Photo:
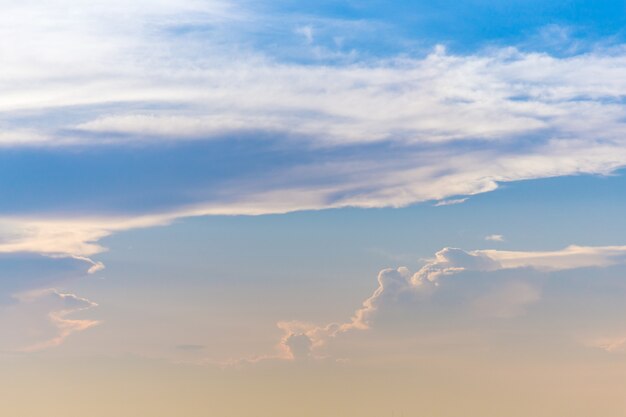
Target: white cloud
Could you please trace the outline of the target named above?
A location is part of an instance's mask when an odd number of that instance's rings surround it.
[[[296,28],[295,32],[300,35],[304,37],[307,43],[309,44],[313,43],[314,39],[314,30],[312,26],[308,25],[304,26],[301,26]]]
[[[219,60],[210,67],[203,63],[194,63],[202,68],[191,72],[185,67],[164,69],[161,76],[146,79],[142,73],[127,76],[132,87],[110,85],[100,101],[156,101],[173,103],[174,107],[156,113],[127,112],[99,115],[75,127],[88,131],[150,135],[178,140],[187,137],[211,136],[226,132],[269,130],[302,137],[326,145],[388,141],[404,143],[438,143],[462,140],[511,141],[523,136],[536,135],[544,143],[551,139],[585,140],[587,147],[599,139],[620,141],[624,109],[611,101],[626,93],[626,83],[617,83],[611,66],[623,67],[624,57],[593,55],[562,59],[545,56],[501,51],[494,55],[456,56],[435,53],[422,60],[382,61],[374,64],[328,67],[302,66],[276,63],[260,56],[243,56],[229,63]],[[585,67],[592,67],[605,76],[607,85],[587,86]],[[96,93],[86,84],[85,97],[68,104],[81,104],[92,101]],[[573,73],[567,83],[555,78],[560,71]],[[190,109],[182,114],[173,108],[184,104]],[[24,100],[12,96],[11,105]],[[582,124],[578,118],[585,113],[586,123]],[[182,127],[178,133],[172,125]]]
[[[456,297],[452,305],[467,309],[458,314],[505,319],[523,315],[529,307],[541,299],[541,289],[535,281],[520,278],[520,274],[512,273],[525,267],[541,273],[583,268],[602,267],[626,263],[626,246],[588,247],[571,246],[562,250],[538,252],[483,250],[468,251],[452,248],[443,248],[416,273],[411,273],[407,268],[385,269],[378,274],[378,287],[356,312],[350,321],[342,323],[333,323],[323,326],[295,321],[277,323],[284,334],[277,348],[282,354],[270,357],[292,360],[298,357],[317,357],[326,350],[329,344],[338,337],[345,334],[391,324],[380,318],[400,306],[410,307],[403,312],[416,312],[413,308],[428,304],[431,297],[442,294],[451,294],[457,291],[466,292]],[[623,339],[607,341],[603,339],[593,344],[611,352],[620,349],[624,344]],[[420,317],[403,317],[402,320],[432,320],[422,314],[451,314],[441,310],[442,305],[419,311]],[[478,273],[483,275],[482,279],[467,274]],[[468,287],[476,287],[468,292]],[[544,281],[549,276],[543,275]]]
[[[499,242],[503,242],[504,240],[504,236],[502,235],[497,234],[493,234],[485,237],[485,240]]]
[[[123,133],[131,136],[117,140],[134,141],[150,136],[178,140],[188,138],[209,137],[227,132],[270,130],[328,146],[381,141],[434,144],[455,141],[488,141],[510,143],[536,134],[541,145],[564,140],[592,151],[603,146],[621,147],[625,111],[619,100],[626,92],[626,54],[619,48],[563,58],[537,53],[523,53],[511,48],[463,56],[450,55],[440,47],[424,58],[400,58],[335,65],[302,65],[279,62],[239,46],[175,36],[177,27],[193,24],[219,26],[243,17],[247,12],[223,2],[185,2],[150,2],[150,8],[117,2],[87,3],[60,0],[46,7],[34,7],[31,3],[12,2],[3,9],[2,28],[20,42],[3,44],[2,54],[6,69],[0,79],[3,90],[0,109],[7,112],[66,109],[70,106],[94,106],[33,133],[53,144],[91,143],[94,139],[76,132],[74,137],[60,137],[51,133],[71,128],[89,132]],[[312,26],[300,26],[296,31],[312,42]],[[575,160],[569,172],[586,171],[584,160]],[[117,110],[101,110],[97,106],[118,102]],[[17,136],[13,145],[20,146],[24,141]],[[62,11],[70,6],[74,13],[69,15]],[[609,153],[603,153],[608,162],[614,162]],[[132,104],[132,111],[122,104]]]
[[[95,242],[117,231],[167,224],[179,215],[171,214],[169,215],[161,215],[133,217],[108,217],[75,219],[53,218],[47,220],[43,219],[15,218],[15,217],[0,219],[0,232],[3,238],[0,242],[0,253],[15,253],[28,252],[56,256],[68,256],[83,260],[92,264],[93,271],[102,269],[102,265],[88,258],[88,257],[107,250]],[[188,215],[195,215],[192,211]]]
[[[1,147],[90,145],[106,142],[148,142],[213,139],[223,135],[263,131],[303,151],[360,146],[364,151],[358,156],[308,162],[273,175],[280,181],[247,177],[211,203],[204,201],[154,214],[119,214],[108,217],[54,217],[46,213],[27,218],[7,215],[0,220],[0,253],[34,252],[48,255],[81,257],[92,264],[92,273],[103,266],[87,258],[105,250],[98,242],[116,231],[166,224],[179,217],[219,214],[259,214],[339,207],[398,207],[435,199],[441,205],[462,202],[465,196],[495,190],[500,182],[578,174],[608,174],[626,165],[625,108],[622,101],[626,93],[626,51],[623,46],[563,58],[505,48],[465,55],[453,55],[438,47],[422,59],[402,57],[326,65],[282,62],[217,36],[209,40],[175,35],[177,30],[189,26],[222,25],[246,19],[246,12],[227,2],[189,0],[148,2],[54,0],[43,5],[32,1],[5,1],[0,19],[0,38],[18,41],[0,43],[3,70],[0,75]],[[364,328],[384,297],[401,297],[407,291],[433,290],[438,278],[472,267],[481,270],[524,267],[553,270],[620,263],[623,249],[571,247],[559,252],[456,251],[450,248],[413,277],[404,270],[381,272],[379,293],[372,295],[351,323],[294,331],[293,348],[304,346],[302,334],[310,339],[312,350],[325,337],[347,328]],[[365,147],[375,143],[388,143],[400,153]],[[301,29],[306,39],[313,41],[313,30]]]
[[[234,132],[266,131],[314,155],[310,146],[341,146],[386,140],[407,148],[401,153],[375,149],[346,159],[315,160],[289,168],[270,178],[245,177],[236,185],[256,192],[227,195],[209,204],[200,202],[189,208],[177,208],[175,212],[250,214],[350,206],[367,207],[402,206],[435,199],[441,205],[463,202],[464,198],[445,200],[454,195],[470,195],[494,190],[502,182],[586,173],[606,175],[626,164],[626,148],[622,138],[624,110],[611,99],[626,92],[626,84],[586,92],[587,80],[563,86],[556,73],[541,75],[533,65],[550,69],[550,63],[569,73],[587,64],[607,73],[607,83],[616,83],[612,68],[622,66],[623,57],[593,55],[563,59],[525,54],[458,57],[434,54],[424,59],[344,67],[316,67],[279,64],[261,58],[235,62],[225,67],[199,69],[189,74],[187,68],[151,81],[141,71],[120,86],[110,85],[107,77],[94,90],[89,82],[77,91],[85,97],[69,102],[67,96],[50,96],[50,104],[41,104],[47,93],[43,87],[30,109],[72,106],[113,102],[168,102],[177,108],[146,112],[107,111],[84,110],[90,117],[75,124],[56,126],[64,132],[30,131],[48,145],[119,141],[194,140],[213,139]],[[29,96],[20,89],[5,102],[6,110],[22,100],[28,107]],[[523,84],[531,95],[523,100],[515,98]],[[477,147],[458,147],[459,140],[481,142]],[[10,145],[10,134],[2,143]],[[585,114],[585,123],[580,122],[580,114]]]
[[[605,267],[622,263],[626,260],[626,246],[589,247],[572,245],[564,249],[557,251],[530,252],[512,251],[484,250],[471,252],[486,256],[498,263],[504,268],[517,268],[528,267],[543,270],[550,270],[554,271],[590,267]]]
[[[248,177],[222,186],[219,197],[151,215],[118,213],[111,218],[50,219],[46,214],[27,219],[3,218],[20,236],[0,244],[0,251],[32,251],[90,256],[102,250],[97,240],[118,230],[152,224],[164,224],[178,217],[215,214],[258,214],[342,207],[398,207],[434,199],[440,205],[464,202],[466,196],[494,190],[502,182],[578,174],[608,174],[626,165],[626,139],[623,134],[626,109],[619,100],[626,95],[626,51],[622,46],[564,58],[503,48],[466,55],[452,55],[439,46],[426,56],[343,62],[333,65],[280,62],[262,53],[234,45],[226,37],[202,38],[178,35],[187,27],[225,28],[250,18],[250,13],[231,3],[216,1],[169,1],[128,3],[59,0],[35,7],[33,2],[7,2],[0,17],[0,37],[19,40],[0,44],[2,63],[0,108],[3,114],[0,146],[67,146],[135,142],[159,146],[161,141],[210,140],[244,132],[264,132],[312,157],[308,162],[286,168],[269,178]],[[318,149],[340,148],[345,156],[318,160],[313,156]],[[388,149],[366,147],[381,142],[393,144]],[[301,26],[301,31],[312,39],[313,31]]]
[[[438,201],[438,202],[433,205],[437,207],[444,206],[461,204],[468,200],[468,198],[463,198],[459,199],[451,199]]]
[[[0,148],[4,147],[23,146],[39,146],[48,144],[52,142],[52,139],[43,133],[30,129],[4,129],[0,126]]]

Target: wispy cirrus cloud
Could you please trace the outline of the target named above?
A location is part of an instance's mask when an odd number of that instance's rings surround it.
[[[68,317],[75,313],[96,307],[97,304],[84,298],[71,294],[58,292],[57,290],[49,290],[45,291],[37,291],[19,295],[18,298],[21,305],[44,304],[49,311],[46,315],[50,325],[54,328],[55,332],[49,339],[33,343],[20,349],[25,352],[30,352],[42,350],[58,346],[64,342],[66,338],[75,333],[84,331],[101,323],[97,320],[79,319]]]
[[[104,269],[103,264],[81,256],[74,256],[61,252],[45,255],[37,254],[35,248],[30,251],[12,252],[0,251],[0,324],[3,330],[0,340],[0,352],[33,352],[59,346],[71,335],[99,324],[99,320],[74,318],[75,313],[95,307],[96,303],[73,294],[54,289]]]
[[[168,66],[178,63],[182,66],[147,71],[138,64],[135,75],[101,75],[70,81],[77,92],[93,103],[58,94],[48,105],[41,102],[47,87],[67,92],[68,85],[33,78],[33,84],[43,85],[34,102],[22,89],[13,91],[17,96],[5,99],[3,146],[33,146],[92,147],[100,145],[159,147],[172,156],[171,146],[190,141],[216,141],[215,145],[197,145],[202,152],[228,152],[226,158],[240,158],[230,147],[240,147],[242,140],[252,151],[249,164],[235,172],[212,172],[198,168],[190,172],[159,167],[159,178],[166,174],[170,185],[161,185],[157,200],[171,203],[165,213],[195,211],[218,212],[227,205],[231,214],[249,214],[247,207],[256,203],[258,213],[270,212],[279,204],[287,211],[351,206],[368,207],[401,206],[430,200],[451,201],[445,198],[495,190],[500,182],[579,174],[608,174],[626,164],[622,134],[625,109],[620,102],[626,87],[617,73],[626,61],[620,49],[565,58],[507,50],[458,57],[439,50],[422,59],[401,59],[340,66],[316,66],[278,63],[260,56],[218,63],[166,60]],[[27,108],[52,122],[23,132],[23,111]],[[105,212],[119,193],[118,182],[109,181],[99,190]],[[144,166],[142,187],[150,183],[151,166]],[[182,200],[176,195],[180,187],[191,187]],[[271,201],[272,196],[288,196],[288,202]],[[124,81],[118,86],[106,84],[121,77]],[[103,175],[85,169],[82,176]],[[127,210],[120,206],[117,215],[125,216]],[[155,212],[148,202],[144,210]],[[20,101],[26,108],[14,107]],[[9,76],[5,84],[14,85]]]
[[[72,316],[80,312],[97,306],[97,304],[82,297],[52,289],[32,290],[14,295],[14,303],[6,305],[0,305],[0,323],[3,323],[3,335],[0,345],[0,351],[9,352],[35,352],[59,346],[71,335],[86,330],[99,324],[97,320],[72,318]]]
[[[278,59],[262,48],[248,48],[244,39],[222,36],[238,22],[263,20],[264,16],[237,4],[222,2],[159,2],[148,6],[60,1],[34,9],[29,3],[9,2],[1,18],[3,30],[18,35],[19,42],[0,45],[8,69],[0,75],[3,94],[0,98],[0,145],[52,165],[63,179],[56,184],[45,180],[44,193],[14,194],[0,207],[4,220],[22,235],[3,245],[6,250],[25,250],[36,235],[40,253],[51,252],[50,237],[60,236],[62,252],[85,256],[102,250],[96,241],[109,234],[137,224],[164,224],[178,217],[214,214],[257,214],[342,207],[398,207],[431,200],[444,204],[464,201],[464,196],[491,191],[503,182],[577,174],[609,174],[626,164],[623,134],[626,54],[622,45],[592,49],[586,53],[558,56],[506,47],[455,54],[438,45],[425,54],[307,63]],[[136,145],[143,148],[128,162],[107,173],[108,159],[119,161],[121,152]],[[20,187],[39,187],[42,180],[35,176]],[[81,178],[80,193],[66,184]],[[209,160],[193,160],[199,155],[222,155]],[[168,164],[157,164],[153,160],[168,157]],[[16,164],[6,175],[18,175]]]

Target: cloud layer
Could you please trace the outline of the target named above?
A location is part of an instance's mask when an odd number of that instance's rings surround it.
[[[0,253],[10,262],[38,254],[59,264],[78,262],[94,273],[104,265],[90,258],[105,250],[100,240],[119,231],[167,224],[181,217],[213,215],[250,215],[346,207],[399,207],[430,200],[441,206],[465,202],[468,196],[494,190],[502,182],[580,174],[608,175],[626,165],[625,127],[626,51],[624,45],[591,45],[582,53],[559,56],[509,46],[451,54],[440,44],[423,52],[380,56],[342,49],[339,37],[332,47],[316,44],[321,37],[312,25],[294,25],[289,34],[303,44],[298,56],[308,55],[308,59],[280,56],[234,32],[263,21],[264,17],[240,5],[222,1],[92,2],[57,0],[44,4],[4,1],[0,22],[0,37],[17,41],[0,43],[3,70],[0,75],[0,149]],[[523,268],[550,271],[620,263],[622,248],[571,248],[552,253],[445,250],[415,276],[403,269],[381,273],[377,292],[357,311],[351,322],[321,327],[295,323],[281,325],[289,330],[283,343],[287,355],[304,358],[331,337],[353,329],[366,329],[385,301],[437,290],[438,279],[464,271],[494,271]],[[484,311],[494,297],[511,299],[497,308],[499,316],[515,315],[540,295],[536,288],[513,282],[476,302]],[[56,315],[57,330],[88,328]],[[27,278],[19,291],[48,288],[35,279]],[[2,295],[10,297],[19,294],[15,278]],[[336,21],[338,26],[356,23]]]
[[[16,164],[6,163],[2,176],[24,178],[0,205],[0,222],[11,234],[0,242],[2,251],[27,251],[87,256],[102,250],[96,241],[120,229],[166,223],[178,217],[217,214],[257,214],[340,207],[397,207],[435,199],[441,205],[464,202],[464,196],[495,190],[501,182],[579,174],[609,174],[626,164],[623,98],[626,94],[626,53],[623,45],[588,47],[585,53],[560,56],[505,47],[455,54],[438,45],[425,54],[388,56],[356,55],[348,59],[316,60],[304,63],[276,57],[264,48],[251,48],[243,37],[232,36],[232,29],[262,22],[267,17],[238,5],[220,1],[151,2],[149,7],[60,0],[35,9],[30,2],[8,2],[1,17],[3,34],[19,41],[0,45],[6,69],[0,76],[0,145],[24,157]],[[315,30],[309,25],[295,25],[291,35],[315,45]],[[24,165],[42,167],[34,173],[23,173]],[[59,178],[50,184],[46,173],[54,170]]]

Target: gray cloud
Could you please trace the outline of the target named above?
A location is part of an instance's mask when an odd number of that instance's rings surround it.
[[[287,336],[283,343],[289,350],[289,352],[293,360],[305,360],[310,358],[313,343],[309,336],[305,334],[299,333],[301,334],[291,334]]]

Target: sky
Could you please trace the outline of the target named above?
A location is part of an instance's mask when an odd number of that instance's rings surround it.
[[[0,401],[0,414],[18,417],[137,416],[313,417],[374,416],[492,417],[623,416],[626,412],[626,221],[626,6],[622,1],[556,0],[359,1],[97,0],[0,0]]]

